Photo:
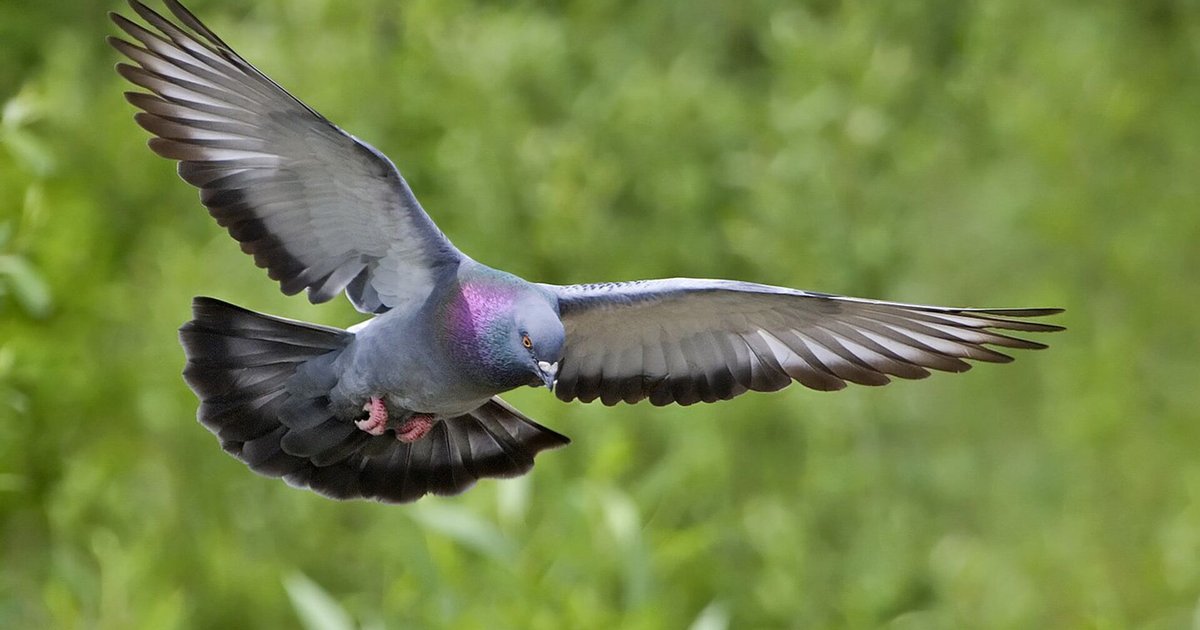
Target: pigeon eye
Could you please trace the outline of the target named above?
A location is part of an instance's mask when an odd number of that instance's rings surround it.
[[[522,337],[522,345],[527,349],[531,349],[533,344],[529,336],[524,334]]]

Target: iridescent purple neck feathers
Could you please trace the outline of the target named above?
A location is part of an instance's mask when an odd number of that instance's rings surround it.
[[[486,384],[505,389],[525,384],[529,379],[527,363],[512,347],[512,338],[517,335],[514,315],[519,301],[526,296],[527,290],[504,278],[481,278],[464,281],[447,297],[442,309],[439,328],[444,346],[448,353],[461,363],[465,371]]]
[[[555,304],[536,287],[514,276],[490,270],[463,278],[444,299],[437,319],[439,337],[447,354],[457,361],[465,373],[482,383],[502,391],[519,386],[544,382],[544,377],[539,369],[540,361],[556,368],[563,351],[564,333]]]

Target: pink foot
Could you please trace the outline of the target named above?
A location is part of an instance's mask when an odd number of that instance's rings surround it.
[[[433,426],[435,422],[434,416],[426,414],[414,414],[407,419],[396,431],[397,439],[401,442],[406,443],[412,443],[422,438]]]
[[[357,428],[370,434],[376,436],[382,435],[386,431],[386,427],[388,419],[388,414],[386,406],[383,400],[377,397],[371,397],[369,402],[363,405],[363,411],[368,411],[369,415],[366,419],[355,421]]]

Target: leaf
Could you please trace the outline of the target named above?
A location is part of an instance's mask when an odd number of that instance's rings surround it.
[[[726,630],[729,626],[730,617],[729,612],[723,604],[717,601],[712,601],[703,609],[689,627],[689,630]]]
[[[0,142],[6,146],[17,161],[21,163],[38,176],[46,176],[52,173],[56,167],[55,157],[46,144],[38,137],[21,129],[9,128],[0,133]]]
[[[329,593],[302,573],[296,572],[285,578],[283,583],[297,615],[304,627],[310,630],[354,630],[354,624],[349,614]]]
[[[49,288],[41,277],[36,271],[24,258],[14,255],[0,256],[0,277],[6,277],[13,294],[18,302],[29,315],[38,318],[44,317],[49,314],[52,303]]]
[[[501,523],[509,530],[522,524],[528,512],[530,502],[531,480],[530,475],[516,478],[500,480],[496,485],[497,514]]]
[[[17,128],[23,126],[40,118],[45,108],[44,104],[31,85],[25,84],[17,95],[7,101],[0,111],[0,126],[8,128]]]
[[[433,503],[419,504],[410,514],[417,523],[427,529],[448,537],[465,546],[502,563],[507,563],[515,554],[514,546],[495,525],[463,507]]]

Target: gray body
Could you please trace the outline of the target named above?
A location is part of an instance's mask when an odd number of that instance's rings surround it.
[[[404,412],[430,414],[441,417],[461,415],[475,409],[492,397],[502,392],[474,379],[453,359],[428,343],[398,343],[399,340],[432,334],[430,322],[418,311],[409,313],[390,312],[373,319],[370,325],[359,331],[337,364],[338,382],[331,394],[334,405],[348,410],[345,415],[358,415],[352,412],[362,407],[362,401],[375,394],[384,397],[393,416]]]
[[[357,415],[365,399],[373,395],[384,396],[393,417],[416,413],[433,415],[439,418],[453,417],[467,413],[508,389],[482,379],[453,347],[446,344],[446,333],[437,312],[451,296],[450,292],[480,276],[495,276],[501,273],[468,260],[453,269],[451,276],[436,283],[436,288],[424,302],[408,302],[374,317],[356,327],[355,337],[334,366],[338,381],[331,394],[332,403],[347,417]]]

